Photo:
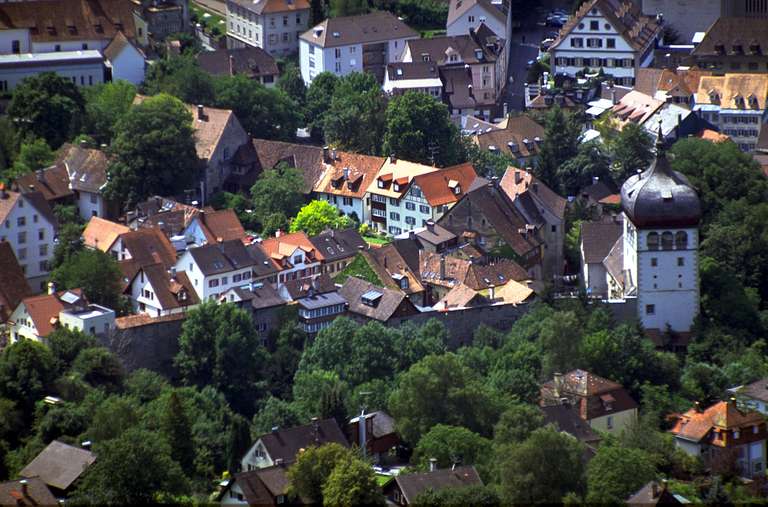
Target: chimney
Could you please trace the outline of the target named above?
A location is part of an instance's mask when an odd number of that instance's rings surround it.
[[[365,415],[365,410],[363,409],[358,419],[359,445],[361,450],[364,458],[366,456],[367,448],[366,444],[367,442],[366,427],[367,421]]]
[[[81,442],[81,446],[83,449],[90,450],[92,443],[90,440],[86,440],[86,441]]]
[[[56,293],[56,284],[53,282],[49,282],[48,285],[48,295],[52,295]]]
[[[79,142],[79,146],[84,149],[88,148],[88,144],[87,140],[83,139],[82,138]]]
[[[427,219],[426,226],[427,231],[433,234],[434,234],[435,223],[432,219],[428,220]]]
[[[441,254],[440,259],[440,279],[445,281],[446,277],[446,258],[444,254]]]
[[[390,155],[390,159],[391,163],[396,163],[397,161],[397,159],[395,153],[391,153]]]
[[[559,397],[563,390],[564,384],[564,377],[562,373],[556,372],[554,375],[554,392],[555,396]]]
[[[494,300],[495,298],[495,287],[492,283],[488,288],[489,294],[489,298],[490,300]]]
[[[19,482],[21,489],[21,493],[24,498],[29,498],[28,487],[28,483],[26,479],[23,479],[19,481]]]
[[[275,233],[275,238],[279,238],[283,235],[283,231],[281,229],[277,229]]]
[[[471,256],[470,254],[468,261],[470,265],[473,265],[474,263],[474,256]]]
[[[430,458],[429,461],[429,471],[432,472],[433,472],[437,470],[437,459],[435,458]]]
[[[0,199],[5,199],[9,196],[8,195],[6,191],[5,184],[2,182],[0,182]]]
[[[43,169],[39,169],[35,171],[37,181],[42,183],[43,181],[44,183],[44,171]]]
[[[314,416],[311,420],[313,428],[314,439],[316,443],[317,442],[319,441],[319,418]]]
[[[616,95],[616,90],[612,86],[611,91],[611,101],[613,105],[616,105],[618,103]]]
[[[539,185],[538,182],[534,182],[533,185],[533,189],[534,193],[538,194]]]
[[[282,458],[278,458],[274,460],[274,462],[275,466],[282,467],[284,462]]]
[[[235,75],[234,64],[234,59],[233,55],[230,54],[228,58],[229,66],[229,74],[230,76],[234,76]]]
[[[701,409],[701,405],[699,401],[694,401],[694,405],[695,411],[700,413],[702,411]]]
[[[658,483],[654,480],[652,483],[652,498],[655,499],[659,497],[660,492]]]
[[[198,105],[197,106],[197,119],[201,121],[205,121],[204,105],[200,104]]]
[[[519,170],[515,170],[515,184],[520,184],[522,180],[522,175],[520,171]]]
[[[327,164],[329,164],[332,162],[330,158],[329,148],[328,146],[324,146],[322,150],[323,154],[323,162]]]
[[[278,433],[279,431],[279,426],[274,426],[271,428],[271,432],[274,434]]]

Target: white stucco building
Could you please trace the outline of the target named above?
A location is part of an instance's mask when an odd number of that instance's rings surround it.
[[[252,267],[254,263],[240,239],[221,242],[188,249],[177,261],[175,268],[177,273],[185,271],[191,286],[201,301],[214,300],[234,286],[240,286],[251,281]]]
[[[369,72],[374,74],[380,83],[383,83],[387,64],[398,61],[405,48],[407,40],[419,38],[419,34],[389,12],[377,11],[368,14],[327,19],[302,34],[299,41],[299,60],[302,77],[307,86],[314,80],[315,76],[322,72],[330,72],[338,76],[342,76],[355,72]]]
[[[662,26],[655,18],[643,15],[637,5],[630,0],[591,0],[584,3],[563,28],[558,38],[550,49],[553,64],[552,69],[554,75],[562,74],[573,77],[578,72],[586,68],[593,72],[602,68],[605,73],[614,76],[616,84],[634,86],[636,69],[649,66],[653,59],[653,51],[661,34]]]
[[[450,0],[448,17],[446,24],[446,35],[451,36],[466,35],[470,29],[477,30],[480,24],[484,24],[500,37],[508,40],[511,27],[511,19],[508,19],[509,11],[509,0]]]
[[[299,36],[309,27],[310,7],[308,0],[264,0],[255,2],[244,0],[227,0],[227,48],[260,47],[273,56],[284,56],[297,53]]]
[[[100,84],[104,82],[105,69],[103,57],[99,51],[93,50],[78,50],[44,53],[32,53],[0,55],[0,92],[8,92],[13,90],[20,84],[23,79],[34,76],[43,72],[54,72],[59,75],[79,86],[87,86]]]

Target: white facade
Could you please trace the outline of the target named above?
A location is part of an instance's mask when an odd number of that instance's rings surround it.
[[[595,71],[602,68],[606,74],[614,76],[617,84],[630,86],[634,85],[635,72],[637,68],[650,66],[653,59],[653,42],[643,52],[634,50],[605,16],[597,8],[593,8],[585,15],[557,46],[551,50],[554,74],[565,74],[572,77],[585,68]]]
[[[309,9],[297,10],[260,14],[245,7],[241,4],[230,0],[227,4],[227,47],[234,48],[251,46],[261,48],[274,56],[284,56],[296,53],[300,34],[307,30],[308,26],[310,13]]]
[[[232,287],[238,287],[251,280],[252,274],[252,270],[251,266],[212,275],[205,275],[197,265],[188,249],[177,261],[176,266],[177,271],[186,271],[188,277],[200,301],[215,300],[222,294],[226,292]]]
[[[79,86],[87,86],[100,84],[104,82],[105,69],[103,59],[100,53],[94,50],[82,51],[57,52],[49,53],[32,53],[0,55],[0,92],[6,92],[11,91],[19,85],[23,79],[34,76],[43,72],[54,72],[66,79],[70,79],[73,83]]]
[[[100,193],[83,191],[81,190],[77,192],[77,206],[81,218],[86,222],[94,216],[102,217],[102,218],[106,216],[106,202]]]
[[[483,23],[501,38],[508,39],[506,24],[506,20],[502,19],[503,15],[499,18],[499,13],[492,13],[487,10],[484,5],[478,2],[461,16],[451,23],[446,25],[446,36],[458,36],[468,34],[470,29],[475,30]],[[493,5],[491,8],[498,10]]]
[[[368,215],[365,204],[363,199],[355,197],[350,197],[321,192],[317,192],[317,199],[326,200],[335,207],[342,213],[351,217],[353,213],[357,216],[360,223],[364,223],[368,219]]]
[[[136,85],[140,84],[144,81],[145,73],[145,60],[142,54],[131,44],[126,44],[118,54],[109,60],[108,64],[112,69],[112,81],[124,80]]]
[[[625,288],[632,286],[637,287],[637,302],[638,316],[645,329],[657,329],[663,332],[669,328],[677,332],[688,332],[692,328],[693,322],[699,311],[698,247],[699,240],[697,228],[665,228],[636,229],[629,219],[624,219],[624,256]]]
[[[313,261],[308,257],[303,249],[297,247],[288,259],[290,266],[280,271],[278,275],[278,289],[285,281],[309,278],[315,278],[321,274],[321,266],[319,261]]]
[[[266,468],[275,465],[262,442],[260,438],[246,453],[241,460],[241,471],[250,471],[256,469]]]
[[[0,226],[0,240],[9,242],[24,273],[33,291],[37,293],[46,289],[46,282],[50,272],[49,264],[53,255],[55,232],[55,224],[51,222],[35,208],[26,196],[22,194],[18,198]],[[12,193],[6,193],[9,197]]]
[[[761,130],[768,119],[768,110],[753,109],[743,108],[745,109],[723,107],[715,104],[701,104],[693,106],[700,118],[716,127],[722,133],[729,136],[739,147],[743,152],[754,152]]]
[[[389,78],[389,73],[386,73],[384,83],[382,87],[385,93],[392,95],[403,94],[409,91],[419,92],[424,93],[440,100],[442,99],[442,81],[438,78],[413,79],[397,80],[393,80]]]
[[[107,335],[115,326],[115,311],[96,304],[90,304],[86,307],[78,310],[74,309],[61,311],[59,314],[59,322],[64,328],[74,330],[93,335]]]

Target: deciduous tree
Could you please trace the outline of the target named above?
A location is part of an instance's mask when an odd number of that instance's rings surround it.
[[[287,473],[289,480],[289,492],[293,495],[315,504],[323,502],[323,489],[327,481],[337,464],[352,458],[351,451],[336,443],[331,443],[318,447],[310,447],[298,455],[295,464],[289,468]]]
[[[314,236],[327,229],[340,229],[352,227],[354,224],[348,216],[340,214],[339,210],[327,201],[323,200],[313,200],[308,205],[303,206],[295,218],[291,221],[290,232],[304,231],[308,236]]]
[[[597,504],[608,504],[621,503],[647,483],[655,478],[656,472],[655,467],[646,453],[641,450],[608,445],[604,445],[599,448],[596,454],[589,463],[587,470],[587,478],[588,492],[586,502]]]
[[[333,144],[340,148],[345,150],[373,155],[378,154],[380,150],[385,128],[385,122],[386,100],[380,87],[373,74],[354,72],[339,79],[334,91],[332,99],[324,120],[324,133],[326,142]]]
[[[115,260],[107,254],[98,250],[87,249],[79,251],[67,259],[50,274],[58,290],[82,288],[89,301],[119,311],[123,308],[122,293],[122,275]]]
[[[556,175],[559,167],[564,163],[578,154],[578,150],[580,134],[580,127],[573,116],[565,113],[556,105],[547,113],[545,127],[545,135],[535,173],[551,188],[558,188]]]
[[[448,468],[454,465],[472,465],[486,461],[491,452],[491,441],[465,428],[440,424],[434,426],[421,437],[414,451],[412,461],[422,468],[427,469],[432,458],[436,459],[438,468]]]
[[[353,507],[361,505],[378,506],[385,506],[385,500],[370,464],[356,458],[349,458],[336,465],[323,486],[323,505],[335,507]]]
[[[126,81],[121,80],[90,87],[84,89],[86,117],[86,123],[85,130],[98,141],[104,143],[110,143],[115,134],[115,127],[118,121],[129,111],[137,91],[136,86]]]

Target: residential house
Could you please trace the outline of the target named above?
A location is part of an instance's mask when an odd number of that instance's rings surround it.
[[[685,504],[689,502],[679,495],[674,494],[669,491],[667,481],[664,480],[660,483],[654,480],[646,484],[626,501],[626,504],[630,506],[652,506],[660,504],[665,505]]]
[[[43,291],[50,271],[49,263],[53,255],[54,240],[57,229],[57,221],[49,204],[40,192],[19,193],[7,190],[4,184],[0,181],[0,242],[7,241],[11,246],[32,290],[38,292]]]
[[[550,48],[552,67],[552,74],[574,77],[585,68],[595,72],[601,69],[608,75],[612,76],[616,84],[634,86],[637,69],[651,65],[654,51],[662,32],[662,22],[655,17],[643,15],[638,4],[630,0],[589,0],[583,4],[562,29],[557,39]]]
[[[167,271],[174,267],[177,259],[175,249],[159,228],[143,229],[135,231],[130,231],[119,235],[107,252],[117,260],[126,284],[131,280],[141,267],[160,263]]]
[[[285,429],[274,427],[272,431],[258,437],[254,443],[245,454],[241,460],[241,470],[248,471],[275,466],[292,464],[301,450],[313,446],[319,446],[330,443],[335,443],[349,448],[349,443],[335,419],[331,418],[321,420],[314,418],[309,424]]]
[[[424,226],[419,228],[414,229],[408,232],[408,237],[412,236],[418,243],[418,247],[426,252],[441,253],[458,247],[458,239],[456,235],[444,228],[438,225],[432,220],[428,220]],[[396,239],[403,237],[399,236]]]
[[[427,202],[423,203],[423,210],[417,206],[416,199],[424,199],[420,192],[412,194],[408,200],[408,208],[405,207],[405,197],[414,178],[419,175],[438,170],[433,167],[406,161],[389,156],[367,188],[370,201],[370,223],[376,230],[394,235],[400,234],[405,230],[410,230],[423,224],[417,221],[417,216],[424,215],[423,220],[431,218],[432,209],[428,209]],[[405,217],[407,221],[403,217],[406,211],[413,212]]]
[[[768,73],[768,25],[765,18],[760,16],[742,16],[724,16],[717,19],[708,29],[691,53],[692,63],[701,68],[720,75],[731,72]]]
[[[497,258],[504,257],[513,260],[527,271],[531,279],[541,280],[542,276],[543,249],[544,243],[535,225],[528,223],[526,219],[516,208],[514,204],[504,191],[500,189],[497,181],[493,180],[486,182],[482,180],[477,182],[449,212],[436,223],[460,238],[460,243],[470,244],[489,258]]]
[[[632,123],[639,125],[651,136],[655,137],[660,128],[665,141],[672,141],[695,134],[701,130],[700,120],[688,107],[656,99],[637,90],[633,90],[621,98],[610,110],[611,117],[614,121],[613,125],[616,130],[621,130],[626,125]]]
[[[766,438],[768,434],[764,415],[759,412],[738,407],[734,397],[729,401],[720,401],[705,409],[697,406],[675,417],[674,425],[670,432],[674,437],[676,445],[690,455],[702,457],[706,465],[711,465],[721,459],[727,460],[735,459],[739,473],[744,477],[765,476]]]
[[[375,11],[367,14],[330,18],[323,21],[302,34],[299,41],[299,63],[303,80],[308,87],[320,72],[330,72],[338,76],[342,76],[355,72],[370,72],[376,77],[379,83],[383,83],[387,64],[399,61],[408,40],[419,38],[419,34],[390,12],[384,11]]]
[[[382,88],[386,94],[395,96],[404,94],[409,91],[420,92],[431,96],[442,101],[443,93],[443,86],[437,66],[434,62],[414,61],[416,62],[401,62],[391,63],[387,65]]]
[[[107,170],[109,163],[109,159],[104,151],[81,145],[68,145],[63,145],[57,162],[65,167],[69,177],[69,187],[73,192],[79,212],[81,218],[86,221],[95,216],[104,217],[117,214],[103,197],[102,193],[107,183]]]
[[[65,496],[73,490],[78,480],[96,460],[95,455],[87,450],[69,445],[54,439],[29,463],[19,472],[19,476],[30,480],[36,478],[43,481],[55,496]]]
[[[696,34],[705,30],[721,16],[726,16],[730,6],[740,3],[748,3],[744,0],[731,0],[727,2],[715,0],[642,0],[642,11],[645,15],[652,16],[662,13],[665,26],[669,26],[678,36],[676,40],[665,40],[665,44],[690,44]]]
[[[312,290],[304,297],[297,300],[298,309],[299,325],[307,335],[311,338],[324,329],[330,326],[335,319],[345,313],[347,308],[347,301],[335,290],[331,291],[317,293]]]
[[[205,208],[195,213],[181,234],[183,237],[188,247],[192,245],[199,246],[216,242],[236,240],[244,241],[246,233],[234,209],[227,209],[215,210],[211,208]]]
[[[116,35],[103,51],[107,71],[111,76],[112,81],[124,80],[136,85],[140,84],[145,80],[146,58],[144,53],[137,44],[128,39],[121,30]]]
[[[623,223],[619,217],[608,217],[604,220],[596,222],[582,222],[580,233],[580,268],[583,286],[587,294],[592,297],[609,298],[615,291],[611,290],[613,284],[618,283],[614,276],[618,274],[623,288],[623,266],[618,264],[618,273],[609,272],[608,267],[612,262],[614,255],[623,255],[622,242]]]
[[[241,505],[276,506],[288,503],[288,489],[289,481],[286,471],[286,467],[282,465],[267,467],[234,474],[232,478],[228,480],[226,485],[219,494],[217,498],[221,505]]]
[[[728,390],[737,398],[740,404],[751,410],[754,410],[768,416],[768,378],[763,378],[752,383],[735,387]]]
[[[76,330],[96,336],[103,336],[107,334],[114,328],[115,316],[114,310],[88,302],[81,289],[77,289],[55,292],[55,288],[51,282],[48,294],[24,298],[14,310],[10,318],[10,327],[11,341],[15,342],[21,339],[27,339],[44,342],[49,334],[59,327]]]
[[[544,244],[543,266],[544,275],[548,278],[562,274],[564,260],[563,256],[565,235],[565,212],[567,204],[567,200],[556,193],[540,180],[527,170],[509,167],[500,181],[500,188],[509,197],[516,209],[526,220],[527,224],[533,224],[539,231]]]
[[[256,241],[246,246],[247,251],[253,262],[252,273],[252,280],[255,282],[269,283],[273,288],[277,288],[278,278],[278,274],[281,268],[279,264],[274,262],[264,249],[261,244]]]
[[[694,110],[706,121],[731,138],[744,152],[752,152],[756,150],[763,125],[768,119],[768,74],[734,74],[728,73],[723,76],[707,76],[702,78],[695,96]]]
[[[443,84],[444,97],[448,104],[452,117],[457,118],[467,114],[489,119],[498,114],[499,108],[498,103],[507,81],[507,60],[504,48],[505,42],[483,23],[479,28],[461,35],[409,40],[401,59],[404,62],[430,62],[437,65]]]
[[[594,430],[606,431],[613,434],[617,434],[637,420],[638,404],[620,384],[583,370],[578,369],[564,374],[555,373],[554,379],[545,383],[541,387],[541,398],[540,405],[544,407],[565,404],[577,407],[581,418]]]
[[[188,308],[197,305],[200,301],[187,274],[183,271],[177,272],[174,266],[167,270],[160,262],[139,267],[136,273],[129,281],[124,291],[130,298],[134,312],[147,314],[152,317],[157,317],[185,312]]]
[[[446,24],[446,35],[451,36],[465,35],[470,30],[477,30],[481,24],[485,25],[500,37],[506,40],[510,40],[512,14],[509,8],[510,2],[505,0],[450,0],[448,16]]]
[[[321,175],[314,184],[313,190],[318,199],[326,200],[333,205],[342,213],[351,217],[357,221],[363,223],[369,220],[369,206],[366,201],[366,192],[380,169],[385,162],[384,158],[339,151],[323,147],[322,171]]]
[[[579,414],[579,407],[564,403],[565,404],[552,405],[540,407],[544,420],[545,425],[552,425],[559,431],[570,435],[591,448],[595,449],[602,439]]]
[[[189,249],[178,258],[175,265],[177,272],[185,271],[200,301],[218,300],[220,296],[232,287],[236,287],[250,282],[252,275],[252,269],[254,262],[244,244],[239,240],[230,240]]]
[[[348,278],[339,290],[339,294],[347,301],[349,317],[363,324],[372,320],[380,322],[386,325],[391,322],[396,323],[400,320],[419,313],[418,309],[403,291],[380,287],[353,276]]]
[[[52,166],[32,172],[26,173],[16,178],[10,189],[23,193],[34,192],[40,192],[52,208],[59,204],[64,205],[71,204],[74,200],[74,193],[70,187],[70,179],[66,168],[63,164],[55,163]]]
[[[694,98],[697,91],[702,77],[712,75],[712,72],[694,68],[681,66],[673,69],[669,68],[641,68],[637,70],[634,89],[658,100],[692,108],[694,102]]]
[[[536,164],[544,138],[544,128],[526,115],[520,115],[506,118],[492,127],[471,129],[471,141],[482,150],[486,150],[492,153],[501,153],[513,159],[519,167],[525,167]]]
[[[436,469],[433,461],[430,471],[398,475],[384,487],[384,494],[388,501],[399,506],[411,505],[419,494],[427,490],[438,491],[445,489],[484,485],[474,466],[455,466],[450,469]]]
[[[279,164],[283,163],[289,166],[300,170],[304,179],[304,194],[308,196],[313,192],[316,184],[322,176],[326,169],[324,164],[323,149],[317,146],[260,139],[253,139],[252,143],[256,152],[257,166],[260,171],[264,171],[275,168]]]
[[[287,302],[297,302],[304,298],[314,295],[323,294],[336,291],[337,287],[332,278],[327,274],[322,274],[316,278],[310,280],[306,279],[289,280],[280,286],[278,292],[281,298]]]
[[[14,506],[15,505],[39,505],[50,506],[57,505],[58,502],[45,483],[40,479],[35,477],[30,479],[21,479],[10,481],[0,482],[0,505]]]
[[[602,215],[604,206],[620,206],[621,198],[620,194],[611,181],[606,182],[597,177],[593,177],[593,182],[579,192],[579,198],[589,207],[597,207],[598,211],[598,216]]]
[[[238,286],[231,287],[219,296],[219,301],[235,304],[250,314],[256,330],[259,334],[262,345],[266,346],[271,345],[268,341],[271,333],[279,329],[284,320],[282,311],[287,303],[274,288],[268,283],[252,280],[251,282]]]
[[[419,278],[418,271],[418,252],[416,244],[406,239],[396,241],[378,248],[371,248],[363,254],[369,266],[374,272],[383,286],[392,289],[402,291],[416,306],[424,306],[426,302],[426,294],[425,287]]]
[[[244,0],[228,0],[226,4],[227,24],[227,48],[257,47],[274,56],[286,56],[296,53],[298,49],[300,35],[308,29],[310,17],[310,4],[308,0],[262,0],[255,2]]]
[[[8,322],[12,313],[17,307],[23,299],[31,295],[32,291],[17,260],[10,243],[4,241],[0,243],[0,335],[4,334],[3,330]]]
[[[143,45],[147,44],[149,39],[156,41],[164,41],[168,35],[189,32],[190,23],[189,0],[132,0],[134,19],[136,26],[136,35]]]
[[[416,175],[401,199],[405,225],[404,230],[410,230],[416,225],[424,227],[429,220],[437,221],[466,194],[478,178],[472,163],[465,163],[431,172]]]
[[[279,285],[289,280],[306,279],[311,279],[320,275],[322,271],[321,266],[325,256],[314,246],[307,235],[301,231],[289,234],[278,231],[275,237],[265,239],[261,244],[264,251],[271,260],[279,272],[277,279]]]
[[[250,46],[241,48],[219,49],[212,51],[201,51],[196,58],[201,69],[214,76],[232,76],[241,74],[268,87],[274,87],[280,74],[275,58],[260,47]]]
[[[441,312],[460,311],[475,307],[494,305],[518,305],[531,301],[535,291],[526,285],[510,280],[498,289],[492,285],[486,289],[474,289],[462,283],[457,284],[446,293],[441,300],[433,305],[433,309]]]
[[[349,228],[350,229],[336,230],[332,229],[324,231],[316,236],[309,237],[309,241],[322,256],[323,260],[321,267],[321,273],[328,274],[332,276],[336,273],[343,271],[346,266],[352,262],[357,253],[369,247],[355,228]]]
[[[344,429],[350,444],[365,448],[366,455],[372,457],[375,463],[381,463],[393,449],[401,443],[396,431],[394,418],[384,411],[377,411],[369,413],[365,413],[351,419]],[[362,418],[363,424],[359,424]]]

